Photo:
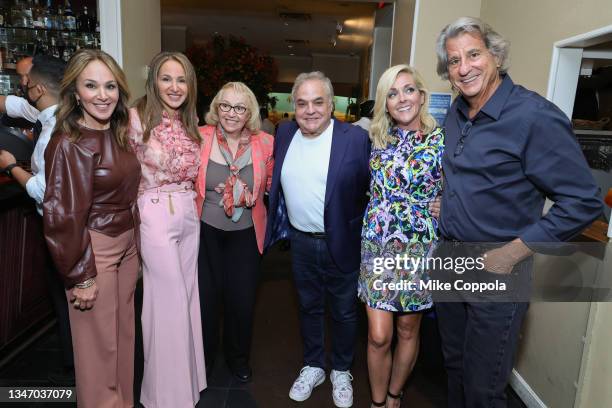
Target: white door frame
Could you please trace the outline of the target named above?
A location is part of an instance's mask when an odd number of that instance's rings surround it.
[[[612,24],[589,32],[556,42],[553,46],[552,57],[547,92],[547,98],[561,108],[566,115],[571,118],[580,68],[580,66],[583,56],[583,48],[589,47],[606,42],[612,41]],[[601,55],[608,55],[609,59],[612,54],[603,51]]]
[[[111,55],[121,67],[123,67],[122,48],[122,35],[121,12],[121,0],[99,0],[100,33],[101,49]]]

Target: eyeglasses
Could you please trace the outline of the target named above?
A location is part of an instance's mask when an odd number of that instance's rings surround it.
[[[456,147],[454,154],[455,157],[460,155],[463,151],[465,142],[465,138],[468,136],[473,124],[472,122],[468,120],[463,126],[461,132],[461,136]]]
[[[248,109],[244,106],[240,105],[233,106],[229,104],[225,103],[219,103],[219,109],[223,112],[229,112],[233,109],[236,114],[240,115],[244,114],[247,110]]]

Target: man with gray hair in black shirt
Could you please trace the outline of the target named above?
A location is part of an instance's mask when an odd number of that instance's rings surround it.
[[[553,104],[537,94],[513,83],[508,73],[508,42],[484,22],[475,18],[463,17],[446,26],[441,32],[437,40],[438,74],[449,81],[459,94],[446,117],[446,146],[443,162],[445,188],[442,197],[440,224],[442,240],[451,241],[455,245],[463,243],[482,243],[484,269],[480,276],[488,279],[527,278],[519,281],[528,285],[531,268],[530,258],[538,244],[564,242],[579,233],[601,214],[602,204],[598,189],[574,136],[568,118]],[[520,327],[528,307],[528,298],[495,302],[486,297],[456,298],[454,302],[438,302],[436,307],[448,380],[448,403],[450,407],[506,407],[505,389],[512,369]],[[542,211],[547,197],[554,201],[552,208],[543,216]]]

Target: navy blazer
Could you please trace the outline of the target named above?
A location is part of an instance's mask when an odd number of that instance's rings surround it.
[[[367,193],[370,179],[369,162],[371,145],[367,132],[361,128],[334,119],[330,158],[325,195],[324,222],[327,244],[331,255],[337,266],[344,272],[349,273],[358,270],[360,262],[360,243],[363,217],[368,200]],[[265,244],[266,249],[279,240],[289,236],[289,222],[281,184],[281,172],[288,148],[298,128],[297,122],[282,123],[276,134],[274,145],[274,157],[275,161],[269,198],[269,208]]]

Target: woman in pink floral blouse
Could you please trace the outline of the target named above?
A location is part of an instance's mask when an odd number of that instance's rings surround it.
[[[196,103],[196,81],[193,66],[182,53],[162,52],[152,59],[146,85],[146,93],[130,111],[131,130],[130,140],[142,169],[138,203],[141,219],[140,226],[144,289],[142,324],[144,352],[144,371],[140,401],[146,407],[193,407],[199,399],[199,394],[206,386],[205,369],[200,314],[197,268],[199,233],[199,218],[195,203],[194,182],[197,176],[200,162],[200,137],[197,126]]]

